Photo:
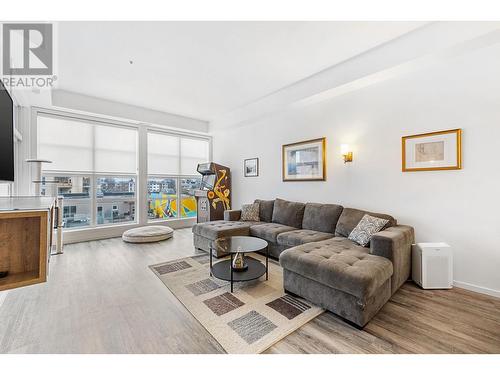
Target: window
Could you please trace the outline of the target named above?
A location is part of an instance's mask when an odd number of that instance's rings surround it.
[[[45,195],[62,195],[64,199],[63,222],[66,228],[105,225],[135,221],[137,166],[137,129],[55,115],[38,114],[37,122],[38,157],[53,161],[43,165],[43,174],[41,192]]]
[[[135,221],[135,193],[136,179],[133,177],[98,177],[96,185],[97,209],[97,224],[107,224],[129,222]]]
[[[35,109],[36,117],[34,124],[37,137],[37,158],[51,160],[53,163],[43,163],[41,194],[55,196],[61,194],[64,198],[64,209],[62,213],[65,228],[74,229],[135,223],[144,224],[148,221],[193,218],[197,215],[196,201],[192,191],[200,187],[201,177],[196,170],[197,164],[209,161],[210,153],[210,138],[202,136],[178,133],[162,129],[98,118],[49,110]],[[148,166],[145,170],[139,170],[140,165]],[[147,160],[139,162],[139,155]],[[146,149],[139,150],[140,145]]]
[[[209,143],[208,139],[180,136],[176,136],[155,131],[150,131],[147,136],[148,146],[148,189],[147,193],[148,207],[148,216],[149,220],[160,219],[183,218],[197,217],[196,200],[193,195],[193,190],[200,186],[201,181],[196,169],[198,164],[209,161]]]
[[[148,192],[148,219],[165,219],[177,217],[177,179],[173,178],[148,178],[147,186]]]
[[[42,176],[41,191],[41,195],[58,196],[64,196],[63,221],[64,228],[85,227],[91,225],[91,206],[92,208],[90,176],[80,175],[65,175],[65,176],[50,174],[45,174]]]
[[[182,218],[188,218],[197,216],[197,205],[196,200],[192,193],[194,189],[199,189],[201,185],[201,178],[181,178],[181,209],[180,213]]]

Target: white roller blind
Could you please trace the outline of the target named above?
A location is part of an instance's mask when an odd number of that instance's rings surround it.
[[[113,126],[103,125],[66,118],[47,115],[39,115],[37,119],[38,143],[38,158],[51,160],[52,164],[43,164],[43,170],[48,171],[93,172],[128,173],[137,174],[137,130]]]
[[[179,174],[179,137],[163,134],[152,132],[148,133],[148,134],[148,174],[158,174],[156,175],[168,174],[175,175]]]
[[[126,173],[137,173],[137,130],[109,126],[95,125],[95,172]]]
[[[38,144],[38,158],[51,160],[52,164],[44,164],[42,169],[52,171],[77,171],[88,172],[92,171],[93,165],[93,146],[92,125],[87,123],[80,122],[69,119],[45,116],[38,116],[37,122]]]
[[[181,141],[181,175],[197,175],[197,164],[202,163],[209,161],[209,144],[207,140],[200,139],[182,138]]]

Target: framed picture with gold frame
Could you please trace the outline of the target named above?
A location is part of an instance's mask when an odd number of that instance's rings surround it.
[[[326,181],[326,151],[325,146],[326,142],[326,138],[319,138],[311,140],[288,144],[282,146],[282,175],[283,181]]]
[[[461,129],[454,129],[450,130],[440,131],[402,137],[402,172],[419,171],[448,170],[462,169],[462,158],[461,143],[462,133]]]

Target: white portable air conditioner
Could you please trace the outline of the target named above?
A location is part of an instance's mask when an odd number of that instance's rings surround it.
[[[412,246],[412,279],[424,289],[448,289],[452,288],[453,278],[453,267],[452,252],[450,246],[445,243],[419,243]]]

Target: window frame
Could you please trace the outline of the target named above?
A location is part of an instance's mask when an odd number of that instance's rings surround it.
[[[30,145],[31,155],[38,156],[38,137],[37,116],[53,117],[82,122],[92,125],[100,125],[127,128],[137,131],[136,162],[137,169],[135,174],[110,172],[95,172],[95,142],[93,146],[93,165],[94,171],[90,172],[60,171],[42,171],[42,175],[85,175],[90,176],[92,209],[91,216],[91,225],[83,227],[68,228],[64,231],[82,231],[110,227],[146,225],[152,222],[195,220],[190,217],[181,217],[181,178],[202,177],[195,171],[191,174],[170,175],[170,174],[151,175],[151,177],[168,178],[177,178],[177,197],[179,204],[179,209],[175,218],[159,219],[148,219],[148,212],[147,181],[150,176],[148,172],[148,146],[147,137],[149,132],[175,136],[179,138],[179,159],[178,171],[182,173],[182,146],[181,138],[188,138],[207,141],[208,147],[208,160],[212,160],[213,150],[213,137],[206,133],[185,131],[162,125],[115,119],[111,117],[104,117],[80,112],[45,108],[41,107],[31,107],[31,132],[34,136],[30,137]],[[112,177],[134,177],[136,182],[135,191],[135,208],[134,221],[117,223],[97,224],[97,208],[96,185],[99,176]]]

